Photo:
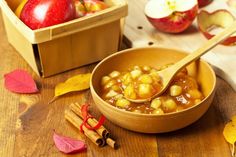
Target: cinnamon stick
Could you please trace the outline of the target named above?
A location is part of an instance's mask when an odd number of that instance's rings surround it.
[[[112,140],[114,139],[108,138],[106,139],[106,143],[114,149],[117,149],[118,147],[118,143],[117,145],[116,141]]]
[[[82,126],[82,130],[83,129],[85,135],[94,143],[99,146],[104,146],[106,144],[104,139],[95,132],[96,131],[90,130],[84,126]],[[69,110],[66,110],[65,113],[65,118],[77,128],[80,129],[80,126],[83,122],[84,121],[80,118],[73,112]]]
[[[70,109],[76,113],[77,115],[83,119],[83,117],[81,111],[81,106],[77,103],[73,103],[70,105]],[[106,138],[110,137],[110,134],[107,129],[103,126],[99,127],[101,128],[96,129],[96,132],[101,136],[106,139]],[[88,122],[89,125],[93,127],[97,125],[98,121],[94,118],[89,118],[87,122]]]
[[[113,148],[116,149],[118,148],[118,146],[116,142],[115,140],[114,142],[114,140],[110,138],[110,134],[107,129],[103,126],[102,126],[98,129],[96,129],[96,132],[105,139],[107,144]],[[70,105],[70,109],[74,112],[79,116],[82,118],[83,118],[81,111],[81,105],[80,105],[77,103],[73,103]],[[98,121],[94,118],[89,118],[88,121],[87,121],[89,125],[93,127],[97,125]]]

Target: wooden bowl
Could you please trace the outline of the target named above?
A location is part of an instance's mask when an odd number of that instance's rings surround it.
[[[178,50],[162,48],[154,47],[149,47],[145,48],[141,48],[129,49],[119,52],[108,57],[101,61],[95,68],[92,73],[92,76],[90,84],[91,93],[94,101],[96,105],[102,114],[109,120],[115,124],[126,129],[138,132],[149,133],[159,133],[173,131],[184,127],[194,122],[200,118],[207,110],[212,102],[214,95],[215,91],[216,79],[215,74],[211,67],[207,63],[202,60],[197,61],[187,66],[187,69],[190,75],[196,78],[205,97],[205,99],[198,104],[182,111],[171,113],[167,113],[163,115],[147,114],[136,113],[122,110],[115,107],[109,104],[103,100],[100,96],[101,92],[100,93],[101,88],[100,83],[102,77],[115,70],[124,71],[129,67],[136,65],[148,65],[153,67],[157,67],[171,63],[173,63],[179,60],[187,55],[187,53]]]

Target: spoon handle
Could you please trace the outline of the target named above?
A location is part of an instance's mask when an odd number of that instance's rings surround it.
[[[179,71],[181,67],[183,67],[196,60],[201,56],[207,52],[211,49],[215,47],[217,44],[221,42],[235,32],[236,32],[236,19],[231,25],[215,36],[209,40],[202,46],[193,52],[191,53],[187,56],[175,64],[175,66],[172,66],[175,68],[177,72]]]

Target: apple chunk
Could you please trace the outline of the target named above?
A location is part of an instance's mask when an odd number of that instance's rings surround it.
[[[150,23],[157,29],[164,32],[171,33],[177,33],[181,32],[185,30],[191,25],[197,14],[198,8],[198,4],[197,0],[149,0],[146,5],[145,8],[145,14]]]
[[[217,10],[211,13],[203,10],[198,14],[197,19],[197,21],[199,29],[207,39],[209,39],[213,37],[217,34],[222,31],[233,23],[235,19],[233,15],[229,12],[226,10]],[[235,33],[222,42],[221,44],[226,45],[235,45],[236,41],[236,33]]]

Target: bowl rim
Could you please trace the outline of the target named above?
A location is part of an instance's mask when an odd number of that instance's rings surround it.
[[[139,113],[127,111],[123,109],[118,108],[108,103],[101,98],[95,90],[92,82],[94,75],[95,71],[99,68],[99,66],[108,60],[119,55],[124,53],[128,53],[131,51],[133,51],[145,49],[161,49],[177,51],[179,53],[188,54],[188,52],[183,50],[171,48],[169,48],[158,46],[152,46],[150,47],[146,47],[130,48],[117,52],[108,56],[98,63],[93,70],[92,73],[90,81],[90,89],[91,93],[94,93],[97,98],[104,103],[107,107],[116,111],[119,112],[136,116],[147,117],[160,117],[173,116],[173,117],[186,112],[189,112],[195,108],[199,107],[201,103],[202,104],[205,101],[214,93],[216,86],[216,77],[215,73],[213,69],[207,62],[200,58],[200,62],[201,62],[207,66],[213,75],[213,87],[207,96],[200,102],[190,107],[177,112],[175,112],[165,113],[161,115],[153,114]],[[97,105],[96,102],[95,105]]]

